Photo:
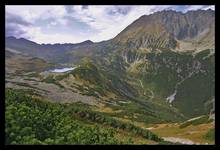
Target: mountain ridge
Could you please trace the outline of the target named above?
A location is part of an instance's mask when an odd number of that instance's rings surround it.
[[[131,48],[149,48],[154,49],[155,47],[159,49],[160,48],[168,48],[175,49],[179,46],[177,40],[196,39],[199,34],[205,30],[208,30],[212,32],[212,36],[214,36],[214,21],[215,23],[214,15],[214,11],[210,10],[204,10],[190,11],[186,13],[177,12],[175,11],[170,10],[166,11],[162,11],[147,15],[142,16],[136,20],[116,36],[113,40],[117,43],[121,43],[121,46],[125,44],[130,45],[132,44]],[[158,43],[159,44],[153,45],[151,44],[151,41]],[[165,39],[169,39],[171,40],[167,42]],[[215,43],[213,40],[211,42]],[[165,36],[165,38],[161,38]],[[205,37],[206,35],[202,36]]]

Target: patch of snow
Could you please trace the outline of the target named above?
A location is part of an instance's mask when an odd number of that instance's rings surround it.
[[[177,90],[175,90],[173,94],[172,94],[168,97],[165,99],[170,103],[172,103],[175,99],[175,95],[176,97]]]

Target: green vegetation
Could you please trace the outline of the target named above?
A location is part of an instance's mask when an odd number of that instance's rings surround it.
[[[60,75],[55,76],[55,80],[58,80],[59,81],[64,79],[70,75],[67,73],[66,74]]]
[[[25,76],[32,77],[40,77],[40,74],[36,72],[31,72],[33,73],[29,73],[28,75]]]
[[[48,76],[44,79],[41,81],[48,83],[55,83],[56,81],[53,77],[53,75],[50,75]]]
[[[86,95],[98,97],[97,93],[102,96],[106,96],[108,92],[111,92],[120,97],[129,97],[127,98],[134,96],[136,93],[135,89],[133,88],[124,80],[115,75],[112,74],[101,69],[90,60],[87,60],[82,62],[79,66],[72,71],[66,74],[57,76],[54,78],[50,78],[46,79],[50,81],[47,82],[55,82],[55,78],[56,80],[61,80],[69,76],[69,75],[73,75],[76,79],[84,84],[87,88],[86,91],[83,87],[77,86],[76,88],[83,92],[81,93]]]
[[[215,140],[215,129],[213,128],[211,129],[205,134],[204,138],[208,140],[213,141]]]
[[[42,81],[47,83],[51,83],[56,85],[60,87],[60,88],[64,88],[64,86],[59,83],[58,84],[58,80],[57,82],[53,75],[50,75],[48,76],[44,79]]]
[[[182,121],[185,119],[179,115],[177,111],[176,113],[172,108],[167,108],[167,107],[162,105],[162,106],[152,102],[146,101],[146,100],[143,102],[138,99],[134,99],[129,103],[124,104],[120,104],[120,106],[113,106],[109,105],[108,107],[113,108],[117,110],[122,110],[119,112],[105,113],[103,114],[108,115],[112,117],[128,119],[132,121],[141,122],[143,122],[147,124],[152,123],[158,123],[177,122]]]
[[[154,14],[142,16],[131,24],[112,39],[100,42],[87,41],[76,44],[67,43],[61,44],[41,44],[21,38],[9,37],[5,38],[6,64],[6,78],[5,82],[6,86],[6,91],[5,134],[6,144],[141,144],[172,144],[163,140],[166,137],[173,141],[178,140],[173,138],[180,138],[182,144],[184,140],[191,140],[196,144],[213,144],[215,139],[215,129],[214,120],[209,118],[215,117],[215,48],[214,28],[215,13],[209,10],[204,12],[200,10],[183,14],[171,11],[162,11]],[[56,68],[64,68],[74,66],[73,70],[62,73],[47,71]],[[208,114],[214,115],[209,117]]]
[[[112,119],[93,112],[88,112],[89,108],[82,105],[76,104],[76,106],[72,105],[53,104],[45,101],[27,96],[21,91],[15,91],[7,88],[6,93],[6,130],[6,144],[130,144],[134,142],[129,138],[123,141],[116,137],[116,129],[123,129],[126,131],[130,131],[134,134],[141,135],[147,139],[157,141],[160,143],[164,142],[154,134],[149,131],[141,129],[130,124],[121,123]],[[96,122],[92,124],[88,122],[88,121],[93,121]],[[86,119],[87,121],[84,121],[81,119]],[[101,122],[102,126],[99,126]]]
[[[149,131],[133,125],[128,123],[124,123],[120,121],[114,119],[101,113],[91,111],[91,109],[86,109],[85,105],[81,106],[79,104],[77,105],[73,104],[69,106],[67,112],[76,117],[83,119],[84,121],[88,121],[88,120],[93,122],[98,123],[120,129],[128,131],[130,134],[130,132],[141,136],[147,139],[153,140],[159,142],[163,140],[158,137],[158,136]]]
[[[11,90],[7,90],[6,93],[6,144],[122,144],[119,140],[114,137],[114,131],[110,129],[102,129],[97,126],[91,127],[71,118],[68,114],[63,111],[64,107],[59,104],[53,104],[46,102],[40,101],[27,96],[20,92],[15,92]]]
[[[183,128],[184,128],[190,125],[196,125],[208,123],[213,121],[211,118],[210,120],[208,115],[204,115],[206,116],[202,116],[198,118],[188,121],[187,121],[183,123],[178,127]]]
[[[150,90],[155,94],[155,100],[164,100],[174,92],[176,86],[177,93],[173,102],[172,105],[176,108],[188,118],[195,117],[199,115],[203,115],[209,111],[205,105],[212,98],[214,94],[214,89],[215,81],[214,83],[215,65],[215,54],[209,55],[212,50],[205,50],[193,56],[193,54],[189,52],[175,52],[167,50],[168,51],[156,52],[150,52],[145,55],[138,55],[138,52],[128,52],[126,57],[129,61],[130,65],[128,70],[132,68],[133,71],[135,71],[135,77],[133,77],[134,73],[132,72],[130,76],[136,79],[140,79],[145,89],[145,93]],[[141,57],[143,62],[139,65],[132,65],[134,64],[138,64]]]
[[[73,74],[76,78],[84,80],[92,84],[97,84],[101,85],[102,83],[103,77],[100,73],[98,69],[95,65],[90,62],[88,62],[83,64],[79,67],[78,67],[72,71],[71,70],[71,74]]]
[[[128,83],[126,78],[121,78],[117,75],[112,74],[102,69],[97,65],[88,60],[82,63],[77,68],[70,72],[62,75],[58,75],[54,77],[48,77],[50,82],[57,82],[66,78],[70,75],[72,75],[80,82],[84,85],[73,83],[72,82],[70,86],[79,90],[81,94],[91,96],[98,98],[102,96],[106,97],[109,103],[115,102],[119,105],[117,109],[122,109],[122,112],[109,114],[112,117],[124,118],[124,116],[128,116],[131,120],[148,123],[159,123],[173,121],[179,121],[183,120],[183,117],[179,115],[177,111],[172,108],[164,102],[164,105],[162,105],[156,101],[146,101],[146,97],[142,97],[138,98],[138,92],[137,94],[138,89],[130,83]],[[108,98],[108,93],[113,94],[118,97],[112,98]],[[128,104],[119,103],[120,101],[131,102]],[[134,114],[139,114],[135,117],[134,119]],[[115,107],[114,105],[109,107]]]

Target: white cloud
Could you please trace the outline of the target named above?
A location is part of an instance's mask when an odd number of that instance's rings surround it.
[[[66,15],[66,11],[64,7],[65,6],[59,6],[53,5],[55,6],[43,5],[11,5],[9,6],[10,5],[6,6],[6,12],[14,13],[15,14],[22,17],[25,21],[32,22],[36,21],[38,19],[58,18],[61,18],[65,16]]]
[[[215,9],[214,5],[209,6],[211,5],[190,5],[186,8],[188,9],[185,9],[185,13],[187,11],[195,10],[199,10],[199,9],[203,10],[207,10],[210,9],[215,10]]]
[[[141,16],[145,14],[149,14],[154,12],[157,11],[163,10],[172,7],[167,5],[162,5],[164,6],[130,6],[130,11],[126,14],[120,14],[116,12],[117,10],[116,8],[122,7],[122,8],[126,6],[89,6],[88,9],[84,9],[83,10],[81,6],[73,6],[73,7],[74,12],[70,15],[75,18],[89,25],[93,28],[97,30],[98,33],[92,37],[91,37],[93,41],[97,41],[106,40],[111,38],[115,36],[135,20]],[[107,14],[110,10],[117,13],[115,15]]]
[[[15,14],[18,16],[22,17],[23,20],[32,24],[32,26],[23,26],[21,27],[26,33],[19,36],[32,37],[29,39],[41,43],[61,43],[68,42],[75,43],[84,41],[89,39],[96,42],[113,38],[115,36],[135,20],[141,16],[146,14],[147,15],[157,11],[160,11],[166,9],[171,9],[175,10],[180,6],[170,5],[147,5],[129,6],[131,5],[121,6],[97,5],[92,5],[85,8],[85,7],[79,5],[73,6],[60,6],[56,5],[51,6],[47,5],[43,6],[39,5],[35,6],[16,6],[11,5],[6,7],[6,14],[9,13]],[[194,5],[184,6],[183,12],[184,11],[202,9],[215,9],[214,6]],[[92,34],[87,34],[88,30],[81,31],[83,24],[85,27],[85,24],[89,26]],[[75,26],[71,26],[68,22],[77,22],[82,25]],[[44,33],[45,29],[50,30],[53,25],[53,31],[49,34]],[[60,31],[61,26],[63,30],[70,31],[64,33]],[[54,30],[58,25],[60,29]],[[73,32],[80,29],[80,32]],[[70,10],[72,11],[68,11],[67,8]]]
[[[213,5],[209,6],[205,6],[207,7],[203,8],[203,10],[209,10],[207,9],[215,10],[215,6]]]
[[[41,44],[42,43],[73,43],[74,40],[74,43],[80,43],[78,42],[84,41],[84,37],[78,36],[80,35],[74,36],[73,36],[70,34],[65,34],[61,33],[63,34],[57,33],[51,34],[47,34],[43,32],[42,31],[40,27],[34,27],[30,28],[25,28],[26,33],[21,36],[25,37],[29,37],[29,40],[31,40]]]
[[[51,24],[50,25],[54,26],[57,25],[57,22],[53,21],[49,23]]]

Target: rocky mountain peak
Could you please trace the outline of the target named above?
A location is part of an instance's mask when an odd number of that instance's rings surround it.
[[[204,39],[209,34],[214,34],[215,14],[213,10],[203,10],[191,11],[184,13],[171,10],[166,10],[158,12],[153,14],[141,16],[140,18],[135,21],[125,29],[117,36],[113,39],[118,43],[125,44],[129,45],[129,47],[134,48],[155,48],[175,49],[178,45],[178,41],[192,40],[192,41],[196,40],[199,44],[199,39]],[[213,47],[214,43],[214,39],[208,39],[202,43],[207,41],[209,45],[208,47]],[[186,48],[196,49],[189,46]],[[201,47],[198,44],[197,47]],[[213,37],[212,35],[208,37]]]

